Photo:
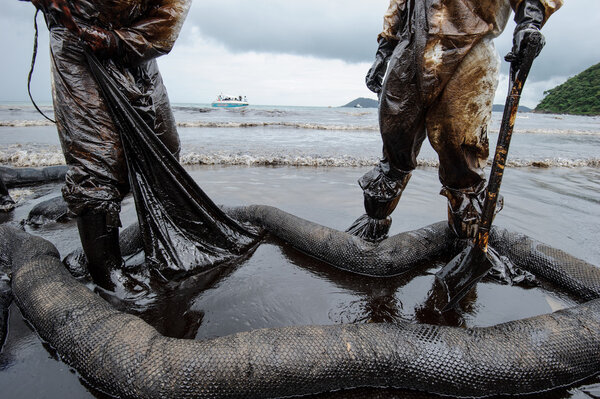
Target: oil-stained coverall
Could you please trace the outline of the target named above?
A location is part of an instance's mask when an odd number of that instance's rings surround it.
[[[107,274],[122,263],[118,246],[118,235],[120,202],[129,191],[128,173],[119,131],[114,124],[103,96],[88,67],[83,45],[90,47],[101,60],[109,74],[119,83],[130,102],[173,154],[178,157],[180,143],[166,90],[155,59],[171,50],[191,4],[191,0],[66,0],[30,0],[39,8],[68,5],[72,18],[81,31],[77,33],[64,26],[64,13],[44,12],[50,33],[50,44],[54,108],[59,136],[68,168],[63,194],[71,212],[78,216],[78,225],[83,247],[92,276],[99,285],[111,289],[113,284]]]
[[[357,220],[347,231],[368,239],[376,240],[385,237],[391,223],[390,216],[417,165],[416,158],[426,135],[439,157],[439,177],[443,187],[441,194],[448,198],[449,225],[459,237],[473,237],[476,230],[484,199],[485,179],[483,172],[488,156],[487,126],[490,120],[499,67],[499,59],[492,40],[502,32],[513,8],[516,13],[515,47],[523,39],[517,34],[527,28],[539,29],[551,14],[562,5],[562,0],[392,0],[384,18],[384,28],[378,38],[380,44],[374,65],[367,76],[367,86],[380,95],[379,116],[380,130],[383,142],[383,156],[379,164],[359,180],[364,196],[366,214]],[[382,83],[386,60],[389,59],[388,73]]]

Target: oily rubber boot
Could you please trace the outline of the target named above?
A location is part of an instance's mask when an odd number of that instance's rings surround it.
[[[4,183],[2,179],[0,177],[0,211],[4,212],[8,212],[15,208],[16,205],[15,202],[9,194],[8,190]]]
[[[355,220],[346,232],[369,241],[380,241],[387,238],[392,221],[390,215],[395,209],[400,199],[401,195],[411,176],[411,172],[405,172],[397,170],[390,171],[389,165],[385,163],[381,163],[359,179],[359,185],[363,190],[365,214]]]
[[[481,220],[484,202],[486,193],[485,179],[478,184],[474,186],[461,189],[456,189],[448,187],[443,187],[440,194],[446,196],[448,200],[448,225],[458,238],[463,239],[473,239],[477,234]],[[499,195],[494,214],[495,216],[503,207],[503,197]]]
[[[14,209],[16,205],[15,201],[14,201],[10,195],[2,195],[4,196],[0,196],[0,211],[4,212],[8,212]]]
[[[390,200],[383,200],[371,196],[365,193],[364,196],[364,205],[366,213],[354,221],[353,224],[345,231],[351,234],[369,241],[379,241],[387,238],[390,227],[391,227],[392,219],[389,215],[393,212],[400,198],[400,195]]]
[[[376,242],[387,238],[389,230],[390,229],[392,220],[389,216],[383,219],[379,219],[371,218],[368,214],[364,214],[354,221],[353,224],[345,231],[348,233],[368,241]]]
[[[117,227],[108,227],[106,213],[88,212],[77,218],[77,224],[83,249],[88,262],[88,270],[94,282],[99,286],[107,290],[114,291],[115,287],[115,283],[112,278],[114,272],[121,269],[123,265],[119,244],[119,233]]]
[[[471,187],[464,189],[454,189],[444,186],[440,194],[448,197],[448,223],[450,228],[459,239],[472,239],[476,236],[480,222],[485,194],[485,187],[483,183],[475,187]]]

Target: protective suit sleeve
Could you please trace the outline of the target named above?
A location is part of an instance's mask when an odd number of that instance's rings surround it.
[[[556,12],[563,4],[563,0],[540,0],[540,1],[544,7],[545,11],[545,17],[542,26],[554,12]],[[511,5],[514,11],[518,10],[519,5],[525,0],[510,0]]]
[[[167,54],[172,48],[178,36],[188,11],[191,4],[191,0],[156,0],[154,5],[150,7],[149,12],[142,18],[134,22],[131,26],[114,30],[114,32],[120,39],[120,48],[126,60],[130,63],[135,64]]]
[[[406,5],[406,0],[390,0],[390,4],[387,11],[384,15],[383,31],[378,35],[378,40],[383,38],[387,40],[397,39],[396,35],[399,29],[401,22],[401,12],[405,9]]]

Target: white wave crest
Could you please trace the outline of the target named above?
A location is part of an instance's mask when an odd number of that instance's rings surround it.
[[[317,130],[335,130],[358,131],[379,131],[378,127],[373,125],[362,126],[360,125],[336,125],[312,123],[292,122],[229,122],[207,121],[182,121],[177,123],[177,127],[188,128],[243,128],[266,127],[280,127]]]
[[[181,163],[185,165],[233,165],[256,166],[295,166],[318,167],[365,167],[377,164],[378,158],[357,157],[346,155],[333,156],[297,155],[254,155],[239,153],[235,154],[225,153],[216,153],[208,154],[189,152],[181,155]],[[588,159],[575,159],[553,158],[551,159],[515,159],[507,162],[508,167],[534,167],[543,168],[562,167],[569,168],[592,167],[600,167],[600,158]],[[417,161],[419,167],[438,167],[440,162],[436,159],[421,159]],[[487,165],[491,165],[490,159]]]
[[[4,152],[0,151],[0,163],[4,164],[8,164],[15,167],[39,167],[59,165],[65,165],[65,160],[62,152],[56,151],[43,151],[37,152],[21,150],[12,152]]]
[[[584,129],[553,129],[543,128],[533,129],[529,128],[527,129],[515,129],[515,134],[533,134],[556,135],[600,135],[600,130]]]
[[[251,154],[240,152],[235,153],[225,152],[201,153],[191,151],[182,153],[180,161],[183,165],[221,165],[244,166],[283,166],[306,167],[367,167],[377,165],[378,157],[363,157],[347,155],[291,154]],[[9,148],[0,152],[0,163],[18,167],[42,167],[66,164],[64,157],[60,149],[26,150]],[[513,168],[533,167],[538,168],[578,168],[585,167],[600,168],[600,158],[580,159],[552,158],[544,159],[512,159],[507,162],[507,166]],[[419,167],[438,167],[439,163],[437,159],[421,159],[417,162]],[[488,165],[492,164],[490,159]]]
[[[319,123],[276,121],[256,121],[248,122],[226,121],[208,121],[197,120],[193,121],[178,121],[177,126],[181,128],[245,128],[268,127],[276,127],[315,130],[340,131],[379,131],[378,125],[329,124]],[[539,128],[516,128],[514,133],[521,134],[567,135],[600,135],[600,129],[591,128],[573,129],[566,128],[561,129]],[[0,120],[0,127],[32,127],[51,126],[54,124],[47,120]],[[493,125],[490,131],[493,132],[497,130],[497,126]]]
[[[548,168],[561,167],[568,168],[592,167],[596,168],[600,167],[600,158],[584,159],[576,159],[554,158],[549,158],[547,159],[532,160],[524,159],[520,159],[510,160],[507,162],[507,166],[512,167],[525,167]],[[490,160],[487,164],[491,165]]]
[[[51,126],[55,124],[47,120],[0,120],[0,127],[30,127],[47,126]]]
[[[375,165],[378,159],[360,158],[342,155],[343,156],[325,156],[321,157],[317,156],[281,155],[259,155],[218,153],[210,154],[184,153],[181,157],[181,163],[185,165],[231,165],[254,166],[286,166],[327,167],[362,167]]]

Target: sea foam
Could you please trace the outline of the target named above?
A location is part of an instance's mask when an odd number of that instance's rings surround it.
[[[343,154],[339,155],[319,154],[274,154],[270,153],[258,154],[253,154],[241,152],[228,152],[224,151],[212,152],[184,151],[180,157],[180,162],[184,165],[220,165],[243,166],[283,166],[306,167],[369,167],[377,164],[379,159],[375,157],[361,157]],[[7,149],[0,152],[0,163],[18,167],[41,167],[66,164],[62,152],[58,149],[31,150],[15,149]],[[518,168],[530,167],[539,168],[549,168],[558,167],[563,168],[600,167],[600,158],[580,159],[572,159],[557,157],[558,158],[522,159],[524,158],[508,159],[507,167]],[[418,160],[418,167],[436,167],[440,164],[437,159],[431,158],[422,158]],[[492,160],[487,160],[489,166]]]

